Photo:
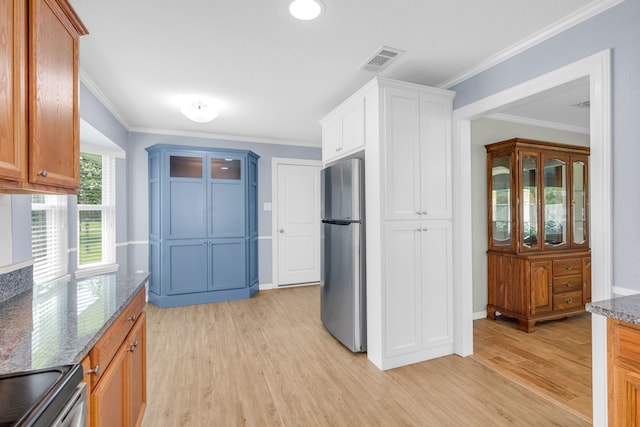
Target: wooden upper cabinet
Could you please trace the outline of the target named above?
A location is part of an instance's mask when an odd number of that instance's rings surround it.
[[[488,181],[488,250],[521,254],[589,249],[588,226],[588,170],[589,148],[517,138],[487,145]]]
[[[26,180],[26,159],[25,146],[27,138],[26,123],[26,87],[27,19],[26,15],[27,11],[26,3],[22,0],[0,0],[0,185],[4,184],[6,179],[10,182]]]
[[[7,42],[0,52],[0,80],[8,82],[0,90],[7,91],[0,102],[0,191],[21,192],[45,191],[50,192],[72,192],[79,187],[79,53],[79,37],[88,32],[66,0],[0,0],[0,21],[9,31],[0,38],[0,43]]]

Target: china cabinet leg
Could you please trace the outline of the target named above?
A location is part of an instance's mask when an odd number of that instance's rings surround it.
[[[519,329],[528,333],[533,332],[536,321],[534,320],[521,320],[523,319],[519,320]]]
[[[492,307],[487,307],[487,318],[491,320],[495,320],[496,318],[496,309]]]

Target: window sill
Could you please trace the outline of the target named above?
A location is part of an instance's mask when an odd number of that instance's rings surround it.
[[[75,279],[81,279],[96,275],[112,273],[116,272],[119,268],[119,264],[111,264],[107,265],[103,265],[83,268],[78,270],[74,273]]]

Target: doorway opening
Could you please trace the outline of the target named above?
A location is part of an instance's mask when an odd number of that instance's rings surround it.
[[[611,105],[610,52],[607,50],[453,111],[453,125],[454,193],[456,197],[454,205],[454,260],[455,342],[455,353],[465,356],[473,354],[473,251],[470,237],[473,233],[472,219],[471,156],[471,121],[489,114],[504,106],[558,86],[584,78],[589,78],[591,158],[591,180],[590,185],[591,205],[592,295],[593,300],[608,299],[611,293]],[[594,315],[592,322],[593,386],[593,422],[606,418],[606,321]]]

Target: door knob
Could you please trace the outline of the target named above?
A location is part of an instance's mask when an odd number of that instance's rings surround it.
[[[279,232],[281,233],[284,233],[285,230],[281,228],[280,230],[279,228]]]

